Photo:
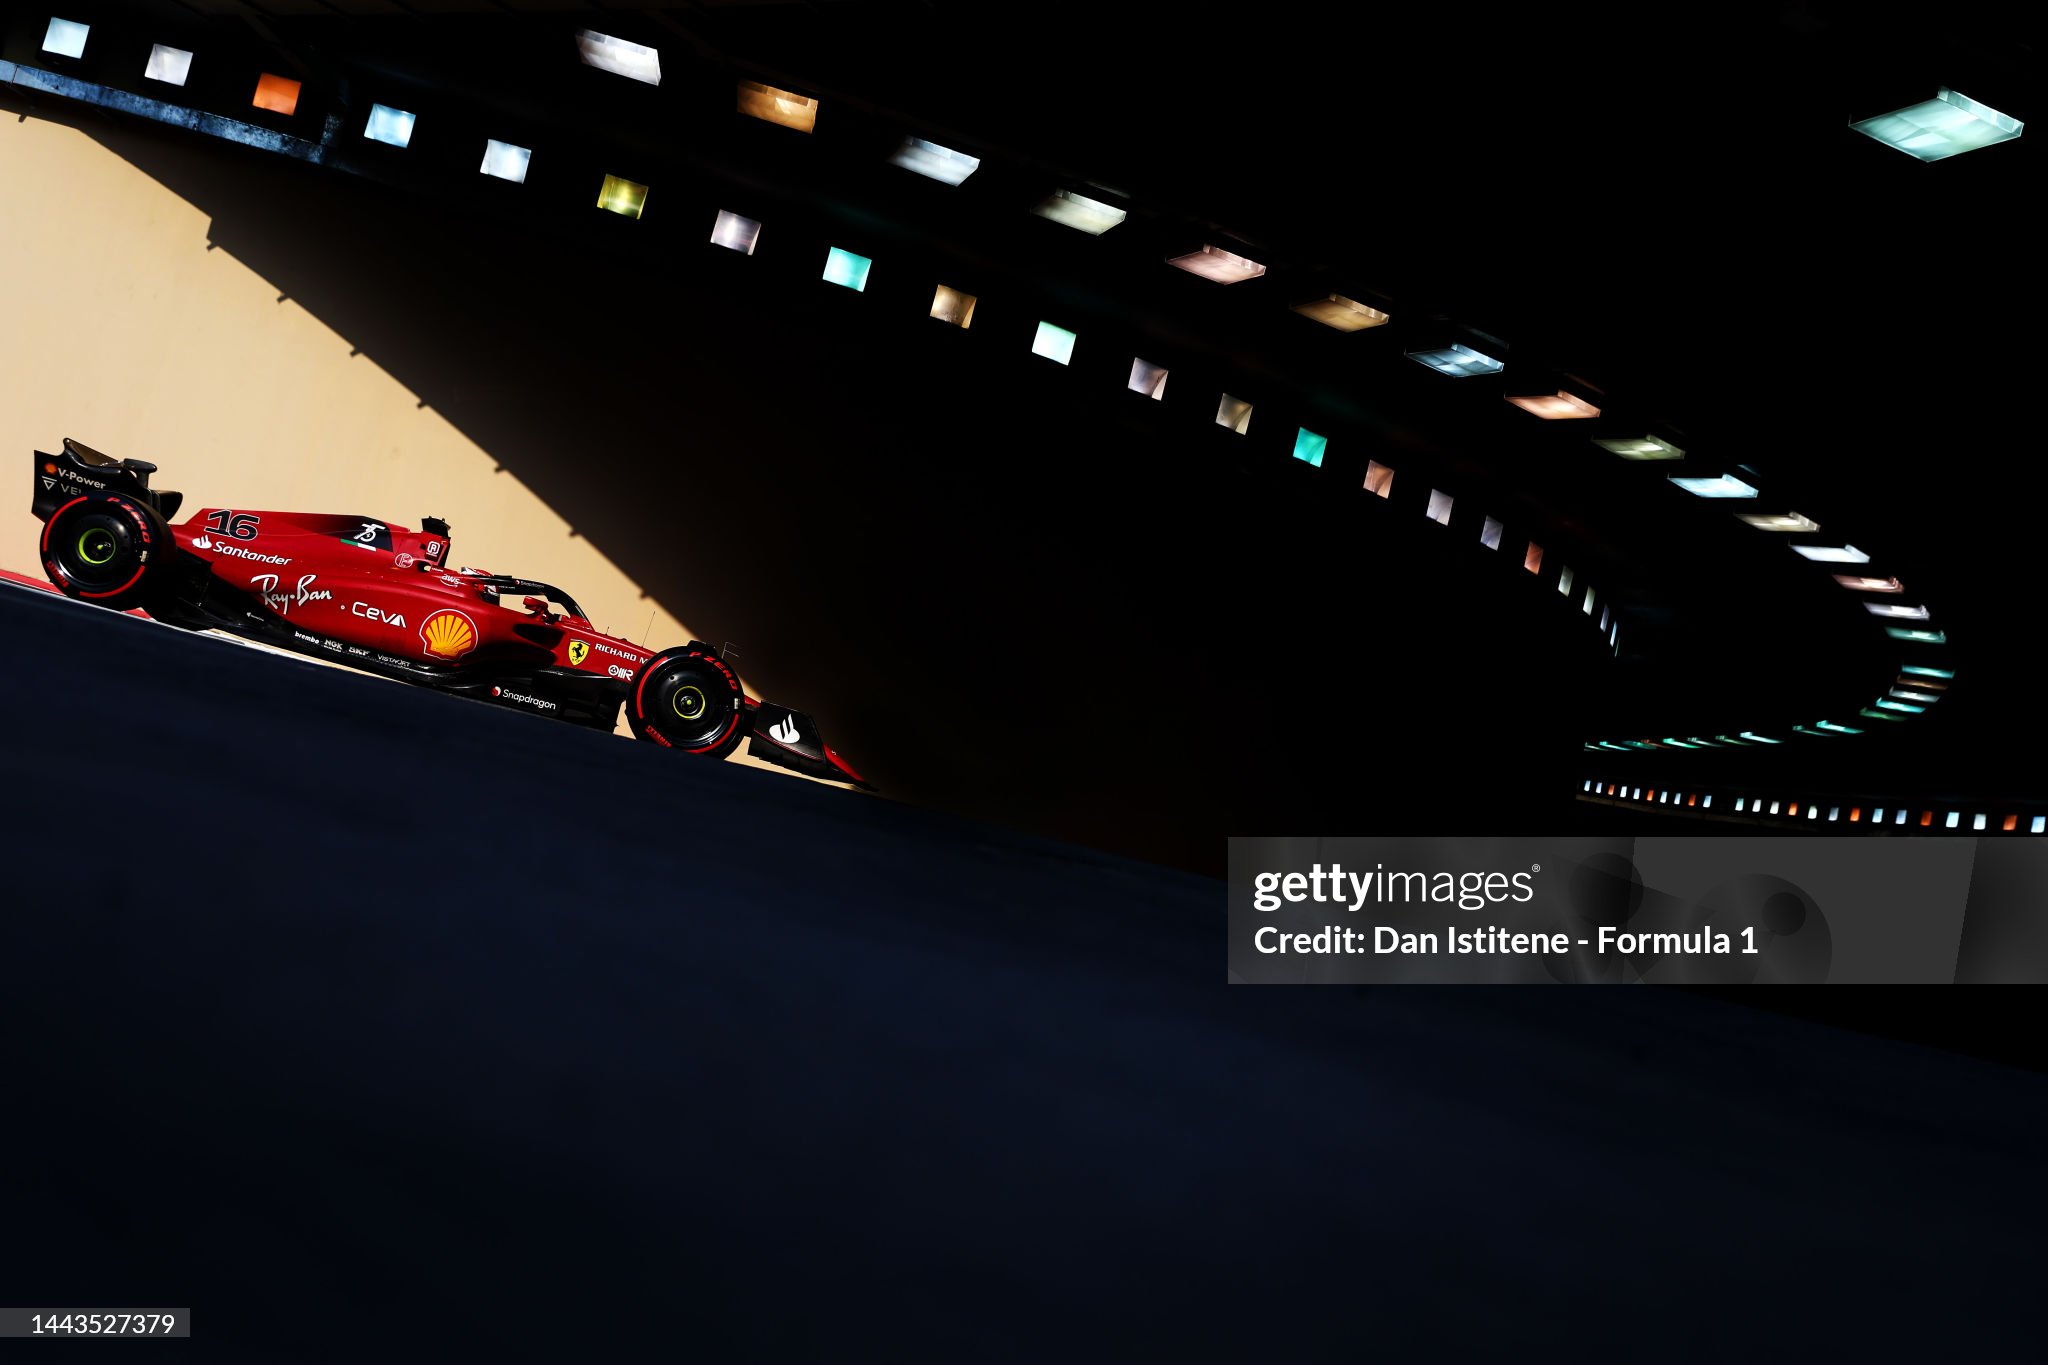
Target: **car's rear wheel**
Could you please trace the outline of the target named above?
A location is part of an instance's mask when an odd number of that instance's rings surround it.
[[[118,493],[77,499],[60,508],[45,525],[41,545],[44,568],[51,581],[68,596],[123,611],[145,603],[154,588],[156,572],[167,559],[171,543],[167,527],[148,506]]]
[[[636,737],[685,752],[716,758],[727,757],[744,738],[745,696],[736,673],[706,646],[695,643],[662,651],[643,664],[634,677],[626,702],[627,721]]]

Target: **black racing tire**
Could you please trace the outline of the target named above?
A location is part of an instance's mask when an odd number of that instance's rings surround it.
[[[172,554],[173,542],[164,520],[144,503],[121,493],[80,496],[59,508],[46,522],[40,546],[44,569],[53,584],[71,598],[116,610],[127,610],[148,603]]]
[[[706,645],[694,644],[666,649],[646,661],[634,675],[625,705],[628,722],[636,737],[662,746],[705,757],[723,759],[734,751],[747,734],[744,691],[734,671]]]

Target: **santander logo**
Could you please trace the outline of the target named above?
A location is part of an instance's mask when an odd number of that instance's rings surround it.
[[[798,741],[800,733],[794,722],[793,716],[787,716],[770,729],[770,736],[783,744],[793,744]]]
[[[229,542],[216,542],[202,533],[191,542],[191,549],[254,562],[280,566],[288,565],[292,562],[289,557],[266,554]]]

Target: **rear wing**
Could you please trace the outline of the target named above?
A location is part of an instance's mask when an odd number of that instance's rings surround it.
[[[67,437],[59,454],[35,451],[32,513],[44,522],[61,506],[75,497],[108,491],[125,493],[149,505],[168,522],[182,505],[182,492],[150,490],[148,479],[158,468],[150,462],[128,459],[117,460]]]

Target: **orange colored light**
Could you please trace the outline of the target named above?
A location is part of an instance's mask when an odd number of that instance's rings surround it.
[[[47,474],[53,474],[57,472],[58,466],[53,462],[46,461],[43,466],[43,472]]]
[[[1792,816],[1798,816],[1800,807],[1798,802],[1790,802],[1788,814]]]
[[[738,85],[738,109],[741,113],[808,134],[813,131],[819,104],[817,99],[757,82],[741,81]]]
[[[1849,821],[1852,823],[1860,822],[1860,816],[1861,814],[1860,807],[1852,807],[1849,816]]]
[[[2014,831],[2017,826],[2017,820],[2018,818],[2016,814],[2010,814],[2003,818],[2002,829],[2006,831]]]
[[[1919,822],[1922,827],[1929,827],[1932,823],[1934,813],[1931,810],[1923,811]]]
[[[266,73],[260,77],[252,103],[256,107],[288,116],[295,112],[301,89],[301,82]]]
[[[1698,799],[1697,794],[1690,794],[1687,799],[1687,806],[1696,806]]]

